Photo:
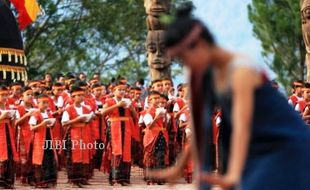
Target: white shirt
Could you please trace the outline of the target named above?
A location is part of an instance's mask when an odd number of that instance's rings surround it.
[[[295,95],[296,99],[297,97],[297,102],[302,100],[304,98],[300,97],[299,97]],[[293,106],[293,103],[291,99],[290,100],[289,98],[288,103]]]
[[[179,107],[178,103],[175,103],[173,108],[173,112],[179,112],[180,111],[180,107]]]
[[[216,122],[216,126],[219,127],[222,121],[221,117],[217,117]]]
[[[140,114],[138,124],[143,124],[144,122],[144,117],[141,115]]]
[[[144,110],[148,109],[149,107],[149,97],[148,95],[145,99],[144,106]]]
[[[31,116],[29,120],[29,125],[37,125],[37,123],[38,125],[37,120],[35,116]],[[44,119],[48,119],[49,118],[48,115],[47,111],[46,111],[42,113],[41,114]]]
[[[63,112],[63,113],[61,122],[64,123],[70,121],[70,117],[68,112],[66,111]],[[82,115],[83,115],[83,107],[82,106],[80,107],[74,107],[76,111],[79,116]]]
[[[175,103],[173,108],[173,112],[179,112],[181,108],[180,108],[178,103]],[[185,103],[186,103],[186,100],[182,99]]]
[[[185,113],[182,113],[180,116],[179,120],[183,122],[186,122],[188,119]]]
[[[154,120],[151,114],[145,114],[145,116],[143,118],[144,124],[147,126],[153,123]]]
[[[64,100],[62,96],[59,96],[56,101],[56,106],[59,108],[63,108],[64,106]]]
[[[15,117],[17,120],[20,119],[20,114],[18,110],[15,112]]]

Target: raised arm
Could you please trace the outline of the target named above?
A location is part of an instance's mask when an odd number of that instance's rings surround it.
[[[30,127],[30,128],[32,131],[42,127],[46,127],[47,125],[47,123],[45,119],[44,121],[43,121],[39,124],[35,125],[31,124]]]
[[[16,120],[15,124],[16,126],[21,124],[21,123],[25,121],[25,119],[26,119],[31,116],[34,112],[35,111],[30,111],[25,114],[20,118]]]
[[[122,101],[118,103],[109,107],[107,104],[104,105],[102,111],[102,115],[106,115],[115,109],[119,107],[125,106],[126,105],[124,101]]]

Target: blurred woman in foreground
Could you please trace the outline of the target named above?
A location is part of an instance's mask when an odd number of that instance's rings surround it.
[[[193,121],[195,135],[193,141],[192,151],[195,157],[198,170],[200,189],[210,189],[210,185],[218,185],[225,189],[263,190],[268,189],[277,190],[294,189],[305,190],[310,188],[310,132],[304,123],[283,97],[273,88],[269,79],[262,67],[246,57],[226,51],[217,45],[209,31],[199,20],[191,17],[191,6],[179,10],[177,18],[173,23],[168,26],[165,43],[169,54],[182,60],[186,66],[190,68],[192,73],[191,78],[192,95]],[[222,114],[224,161],[224,173],[220,175],[214,175],[210,174],[212,168],[210,150],[212,139],[211,119],[213,109],[218,104],[222,109]],[[175,178],[179,174],[190,155],[190,151],[185,151],[175,167],[162,171],[149,171],[149,176],[167,179]]]

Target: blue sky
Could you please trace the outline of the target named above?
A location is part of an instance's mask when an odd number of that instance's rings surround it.
[[[257,61],[262,61],[261,50],[261,45],[259,41],[253,36],[252,26],[248,19],[248,15],[247,6],[252,0],[193,0],[196,7],[195,14],[198,17],[207,25],[212,32],[216,38],[218,43],[224,47],[231,50],[244,53],[248,55]]]
[[[194,13],[196,17],[197,17],[205,23],[211,31],[220,45],[225,48],[232,51],[241,53],[249,56],[255,61],[259,63],[264,64],[263,59],[261,53],[262,49],[260,41],[255,38],[252,31],[252,25],[248,18],[248,13],[247,6],[252,0],[192,0],[196,8]],[[180,82],[185,80],[184,75],[181,77],[176,77],[176,83]],[[271,78],[275,77],[272,71],[270,74]]]

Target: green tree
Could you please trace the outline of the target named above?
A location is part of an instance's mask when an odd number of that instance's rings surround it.
[[[144,46],[146,35],[146,13],[143,5],[143,1],[139,0],[37,0],[43,9],[45,14],[40,16],[38,20],[23,32],[23,36],[25,44],[25,51],[28,58],[30,78],[38,78],[45,72],[50,72],[54,73],[61,72],[65,73],[70,71],[77,72],[86,72],[90,75],[96,72],[100,72],[104,76],[109,78],[113,75],[125,75],[132,82],[137,79],[148,75],[148,69],[145,57],[146,50]],[[173,0],[175,6],[185,0]]]
[[[305,78],[305,64],[304,60],[305,54],[305,49],[302,36],[301,28],[300,7],[299,0],[252,0],[252,4],[248,5],[249,17],[250,20],[253,25],[253,31],[255,35],[261,42],[263,49],[262,54],[266,59],[267,64],[277,73],[279,81],[286,86],[293,80]]]

